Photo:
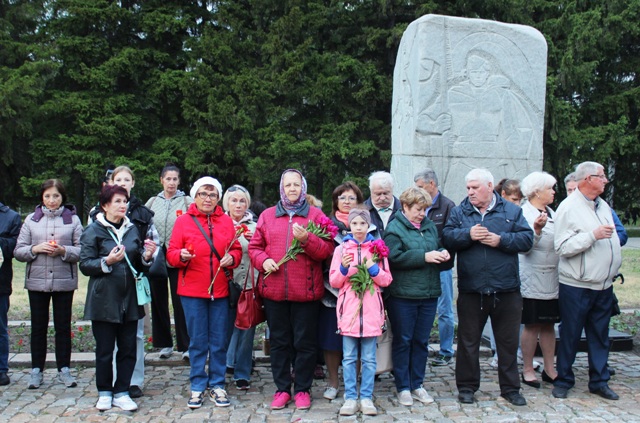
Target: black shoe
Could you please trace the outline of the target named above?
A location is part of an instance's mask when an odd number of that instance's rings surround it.
[[[4,373],[0,373],[0,386],[10,385],[10,379],[6,372],[2,372]]]
[[[518,406],[524,406],[527,404],[525,398],[517,391],[512,391],[502,394],[501,395],[501,396],[513,405]]]
[[[521,379],[524,384],[534,388],[539,389],[541,386],[540,382],[538,380],[528,381],[524,378],[524,374],[521,374]]]
[[[613,368],[608,366],[608,371],[609,369],[610,376],[612,376],[616,374],[616,370]]]
[[[474,401],[474,395],[473,391],[463,390],[464,391],[459,391],[458,399],[460,403],[467,404],[472,404]]]
[[[603,398],[610,400],[618,400],[619,396],[612,390],[607,386],[609,385],[605,385],[595,390],[590,390],[591,393],[601,396]]]
[[[228,375],[232,375],[230,376],[234,375],[234,368],[230,367],[226,367],[226,371],[224,372]]]
[[[139,398],[143,396],[143,394],[142,390],[139,386],[133,385],[129,387],[129,397],[132,398]]]
[[[250,387],[250,382],[244,379],[240,379],[236,381],[236,385],[237,389],[242,390],[248,390]]]
[[[554,383],[557,378],[557,377],[552,379],[547,373],[543,370],[541,374],[541,377],[544,382],[550,383]]]
[[[566,388],[558,387],[554,387],[552,391],[552,393],[553,397],[561,399],[563,399],[567,398],[568,394],[568,389]]]

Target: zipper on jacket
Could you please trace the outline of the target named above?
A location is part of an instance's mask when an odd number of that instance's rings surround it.
[[[213,279],[214,275],[213,266],[213,250],[211,250],[210,253],[210,278],[212,281],[213,287],[212,285],[211,296],[211,301],[214,301],[215,283]],[[211,241],[213,245],[214,240],[213,235],[213,226],[210,219],[211,219],[210,215],[207,215],[207,221],[209,232],[209,236],[211,240]]]
[[[285,285],[284,300],[288,302],[288,280],[287,263],[283,263],[284,269],[284,279]],[[292,223],[293,215],[289,214],[289,221],[288,225],[287,232],[285,247],[285,254],[288,249],[289,241],[289,239],[291,232]]]
[[[359,331],[360,337],[363,337],[363,309],[364,303],[363,305],[359,311],[359,319],[360,327]],[[362,265],[362,256],[361,245],[359,242],[357,246],[358,259],[358,263]],[[361,301],[364,301],[364,297],[366,294],[366,290],[363,294],[363,299],[362,297]]]

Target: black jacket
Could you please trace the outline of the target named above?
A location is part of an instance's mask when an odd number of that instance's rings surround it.
[[[443,231],[443,240],[446,248],[451,251],[456,251],[458,255],[457,263],[459,292],[491,294],[498,292],[512,292],[520,290],[519,266],[518,253],[527,251],[533,246],[533,231],[524,217],[521,208],[504,200],[494,192],[497,199],[495,206],[483,216],[477,211],[466,197],[460,205],[453,208]],[[498,234],[501,238],[499,246],[494,248],[472,240],[470,234],[470,228],[477,224],[487,227],[489,231]]]
[[[371,220],[376,227],[379,233],[381,238],[384,236],[384,226],[381,218],[377,210],[373,204],[371,198],[369,198],[364,203],[370,212]],[[394,200],[392,212],[387,223],[387,226],[395,217],[396,212],[401,209],[401,204],[399,199],[394,196]]]
[[[86,228],[81,237],[80,268],[83,274],[90,277],[88,287],[84,313],[84,318],[88,320],[104,321],[114,323],[121,323],[140,319],[145,316],[143,307],[138,306],[134,277],[125,258],[111,266],[111,272],[105,273],[102,266],[102,259],[107,257],[116,244],[108,231],[110,230],[99,221],[95,221]],[[140,239],[136,226],[131,223],[122,238],[122,244],[131,263],[137,270],[143,268],[141,259],[144,252],[144,243]]]
[[[438,234],[439,241],[441,245],[445,245],[442,239],[442,233],[451,211],[455,207],[455,203],[440,192],[435,201],[427,213],[427,217],[435,224]],[[449,270],[453,268],[455,257],[455,252],[450,251],[451,259],[448,261],[439,265],[438,267],[440,271]]]
[[[13,253],[21,227],[21,219],[18,213],[12,210],[4,204],[0,203],[0,246],[4,259],[0,269],[0,295],[10,295],[12,292],[12,284],[13,274],[12,263]]]

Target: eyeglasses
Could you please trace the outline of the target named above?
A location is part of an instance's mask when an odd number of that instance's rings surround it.
[[[209,194],[208,193],[203,191],[196,194],[200,199],[205,200],[208,198],[212,200],[215,200],[219,198],[218,194],[217,193],[213,193]]]
[[[340,201],[346,201],[353,202],[357,201],[357,197],[353,196],[339,196],[338,199]]]
[[[242,191],[240,192],[248,193],[247,189],[239,185],[234,185],[227,189],[228,192]]]
[[[602,174],[601,175],[599,174],[593,174],[588,176],[592,177],[596,177],[599,178],[603,180],[607,180],[607,179],[606,175]]]

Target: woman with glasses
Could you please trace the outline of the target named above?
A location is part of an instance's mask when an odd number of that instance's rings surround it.
[[[249,252],[253,265],[263,273],[269,272],[268,278],[262,273],[258,282],[260,294],[263,298],[267,321],[270,329],[271,365],[276,391],[270,409],[282,409],[291,401],[292,376],[290,372],[292,358],[295,354],[293,385],[295,404],[298,409],[309,409],[311,405],[310,393],[317,354],[317,330],[318,308],[324,291],[323,280],[323,263],[334,250],[333,240],[321,238],[307,230],[308,221],[318,222],[321,218],[326,218],[319,208],[310,206],[306,199],[307,184],[302,174],[298,170],[290,169],[283,172],[279,186],[280,200],[277,205],[264,211],[259,218],[256,230],[249,244]],[[278,266],[279,261],[284,257],[295,237],[303,250],[295,259]]]
[[[336,399],[339,389],[339,383],[338,370],[341,362],[342,350],[342,336],[336,333],[338,329],[337,322],[336,307],[338,294],[338,290],[332,287],[329,283],[328,266],[324,274],[324,283],[325,291],[320,305],[318,323],[318,341],[319,347],[323,352],[328,374],[328,382],[324,392],[323,397],[329,400]],[[335,246],[341,245],[343,239],[350,231],[348,221],[348,216],[351,209],[364,202],[363,194],[357,185],[350,180],[335,188],[332,194],[332,212],[330,216],[339,231],[334,240]]]
[[[32,369],[28,385],[28,389],[38,389],[43,380],[43,374],[47,351],[47,332],[49,320],[50,302],[53,306],[56,362],[58,370],[58,380],[68,387],[75,387],[77,384],[69,369],[71,356],[71,321],[73,297],[78,285],[78,264],[80,252],[80,238],[83,229],[74,206],[65,204],[68,198],[63,184],[58,179],[49,179],[42,184],[40,192],[40,203],[31,214],[27,216],[21,228],[14,254],[18,261],[27,262],[25,287],[28,291],[31,314],[31,347]]]
[[[242,258],[242,247],[235,237],[236,229],[232,220],[223,210],[218,203],[223,192],[221,184],[214,178],[207,176],[197,180],[191,189],[190,193],[194,200],[186,213],[176,219],[167,253],[167,262],[179,270],[178,291],[183,305],[187,328],[190,337],[189,352],[191,366],[190,375],[191,394],[187,404],[189,408],[196,409],[202,406],[205,391],[208,387],[211,401],[218,407],[226,407],[230,405],[225,388],[225,377],[229,324],[229,279],[233,278],[232,269],[238,267]],[[204,370],[208,359],[208,373]]]
[[[222,203],[225,211],[232,220],[237,229],[243,225],[248,229],[239,238],[243,253],[241,262],[234,272],[234,282],[240,290],[244,288],[245,280],[247,289],[252,288],[257,274],[251,265],[248,250],[249,242],[256,228],[256,224],[253,220],[253,214],[248,210],[252,200],[249,193],[242,185],[233,185],[225,192]],[[247,391],[250,387],[250,379],[253,357],[253,343],[255,332],[255,327],[245,330],[235,328],[236,308],[230,309],[229,332],[230,339],[226,359],[226,367],[233,370],[233,376],[237,389]]]
[[[160,182],[164,190],[147,200],[146,206],[154,213],[154,222],[159,235],[160,245],[164,253],[161,257],[166,257],[166,252],[176,219],[187,211],[193,199],[178,188],[180,184],[180,168],[169,162],[162,170],[160,174]],[[154,347],[161,348],[159,358],[169,358],[173,351],[173,342],[171,332],[171,318],[169,310],[169,291],[167,287],[167,277],[161,278],[150,276],[150,281],[152,300],[151,304],[152,324],[152,337]],[[174,316],[177,351],[182,352],[183,359],[188,359],[189,337],[187,331],[182,304],[177,292],[178,280],[178,268],[166,265]]]

